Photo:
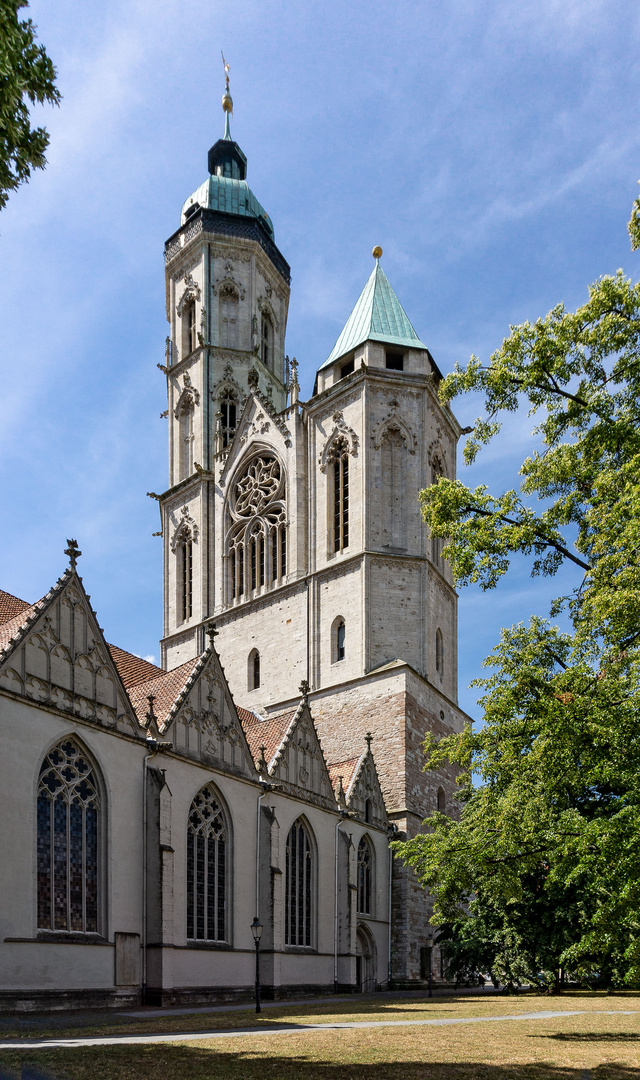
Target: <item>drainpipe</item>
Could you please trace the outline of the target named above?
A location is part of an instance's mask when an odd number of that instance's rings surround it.
[[[389,846],[389,867],[388,890],[388,989],[391,989],[392,963],[392,881],[393,859],[394,854],[393,849]],[[397,826],[394,822],[390,827],[391,837],[398,831]]]
[[[260,783],[262,790],[257,800],[256,843],[256,876],[255,899],[255,914],[259,920],[260,886],[260,815],[262,799],[271,791],[271,785],[261,779]]]
[[[339,867],[338,856],[338,831],[343,822],[347,811],[341,810],[339,819],[336,824],[335,831],[335,839],[334,843],[335,851],[334,878],[334,993],[337,994],[338,990],[338,928],[339,924],[338,915],[338,871]]]
[[[148,763],[151,758],[157,755],[157,741],[148,737],[147,746],[150,750],[143,760],[143,859],[142,942],[142,1004],[146,1004],[147,986],[147,854],[147,785]]]

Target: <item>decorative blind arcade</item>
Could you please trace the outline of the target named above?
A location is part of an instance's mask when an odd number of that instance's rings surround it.
[[[226,941],[225,900],[227,853],[227,833],[222,811],[216,799],[215,791],[211,785],[207,785],[195,797],[190,807],[187,835],[187,939],[222,941]]]
[[[66,739],[48,753],[40,769],[37,804],[38,929],[58,931],[98,932],[98,828],[99,796],[92,768],[74,740]]]
[[[265,454],[251,460],[233,487],[230,511],[232,520],[228,541],[230,588],[233,600],[252,593],[260,588],[272,585],[283,579],[286,574],[286,515],[284,478],[279,462],[274,456]]]

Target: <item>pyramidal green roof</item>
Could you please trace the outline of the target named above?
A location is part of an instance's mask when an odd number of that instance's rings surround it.
[[[427,350],[427,346],[420,340],[377,259],[375,267],[352,311],[329,357],[321,366],[321,370],[369,339],[390,344]]]

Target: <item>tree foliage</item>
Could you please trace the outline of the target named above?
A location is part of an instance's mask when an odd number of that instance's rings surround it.
[[[27,6],[26,0],[0,0],[0,209],[5,206],[10,193],[30,177],[32,169],[45,167],[45,153],[49,140],[48,132],[42,127],[31,128],[29,105],[48,103],[59,104],[60,94],[55,85],[56,70],[43,46],[36,44],[35,27],[31,19],[19,20],[19,9]]]
[[[473,462],[480,448],[498,435],[503,417],[526,405],[536,420],[537,447],[521,465],[519,487],[497,495],[444,478],[421,493],[424,516],[433,535],[447,539],[444,550],[458,583],[495,588],[517,553],[530,557],[532,574],[553,575],[567,564],[575,570],[574,589],[554,602],[550,616],[565,615],[566,631],[540,617],[506,630],[485,664],[492,672],[475,683],[483,689],[484,727],[426,743],[427,767],[459,766],[460,820],[437,814],[428,819],[428,831],[397,847],[435,897],[434,920],[444,923],[449,955],[460,971],[480,949],[484,964],[506,979],[540,976],[552,986],[560,966],[587,977],[595,971],[613,982],[639,983],[640,971],[640,289],[619,271],[590,286],[586,304],[571,313],[561,303],[542,319],[514,327],[486,366],[475,357],[444,380],[440,391],[444,403],[470,390],[484,394],[484,410],[465,446],[465,460]],[[640,198],[628,226],[634,247],[640,246]]]

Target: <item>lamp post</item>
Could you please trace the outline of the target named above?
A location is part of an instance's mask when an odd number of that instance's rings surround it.
[[[428,974],[428,997],[432,998],[433,994],[432,983],[432,952],[434,944],[434,934],[430,931],[427,936],[428,960],[429,969]]]
[[[259,950],[263,927],[259,920],[258,916],[256,915],[251,925],[251,929],[255,945],[256,955],[255,983],[256,1013],[261,1013],[260,985]]]

